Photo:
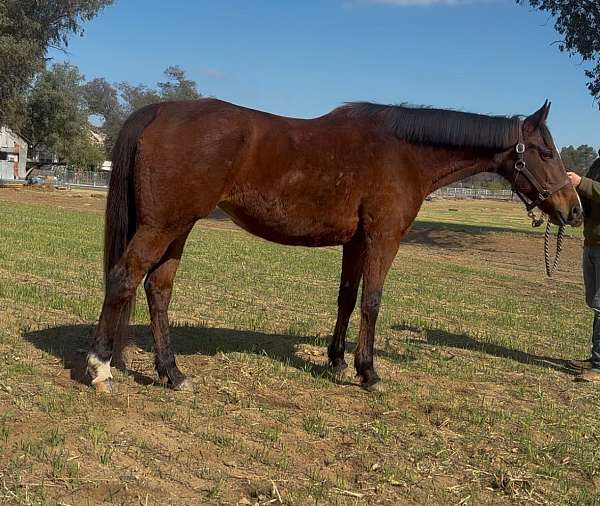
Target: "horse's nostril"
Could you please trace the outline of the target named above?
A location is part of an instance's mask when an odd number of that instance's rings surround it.
[[[576,221],[579,222],[581,219],[583,215],[583,211],[581,206],[577,205],[571,209],[570,216],[569,215],[570,220],[568,220],[572,223]]]

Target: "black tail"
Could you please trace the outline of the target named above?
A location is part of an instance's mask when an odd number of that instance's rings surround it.
[[[133,171],[136,158],[138,141],[144,129],[152,122],[156,115],[158,105],[154,104],[143,108],[132,114],[125,123],[120,132],[112,153],[112,170],[108,194],[105,219],[104,268],[105,289],[108,289],[108,280],[110,272],[120,259],[136,230],[136,219],[135,198],[133,182]],[[127,322],[131,307],[131,303],[124,313],[127,314]]]

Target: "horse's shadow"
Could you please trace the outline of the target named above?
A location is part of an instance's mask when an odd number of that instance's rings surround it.
[[[336,379],[324,360],[314,361],[300,353],[302,344],[323,347],[323,354],[330,338],[281,334],[271,334],[255,331],[187,325],[173,325],[170,332],[173,349],[176,355],[191,355],[210,356],[218,354],[235,352],[265,356],[310,374],[314,377]],[[84,384],[90,383],[85,371],[85,356],[92,342],[95,325],[80,324],[58,326],[24,333],[22,337],[37,348],[53,355],[61,360],[65,369],[69,370],[72,379]],[[135,342],[144,352],[152,352],[153,348],[150,330],[147,325],[131,325],[130,334],[135,337]],[[385,350],[376,350],[374,355],[385,357],[396,362],[409,361],[414,358],[389,348]],[[150,384],[155,382],[155,378],[134,370],[127,371],[138,384]],[[355,343],[347,342],[347,351],[354,351]]]
[[[503,346],[498,344],[479,341],[465,334],[457,334],[438,329],[419,329],[413,326],[405,324],[398,324],[391,327],[393,330],[400,331],[420,332],[421,330],[425,330],[426,341],[408,338],[408,342],[416,345],[435,346],[441,346],[474,351],[484,353],[491,356],[509,359],[523,364],[532,365],[549,369],[553,369],[564,373],[573,374],[577,373],[568,367],[567,360],[558,358],[532,354],[516,349]]]
[[[188,325],[175,325],[170,328],[174,352],[178,355],[212,356],[221,353],[231,353],[236,352],[268,357],[316,377],[325,378],[336,381],[325,360],[315,360],[301,352],[302,345],[314,345],[325,348],[329,338],[280,334],[270,334],[256,331]],[[65,369],[69,370],[72,379],[83,384],[90,383],[85,371],[85,355],[92,342],[95,325],[80,324],[58,326],[24,333],[23,338],[38,348],[60,359]],[[481,342],[465,334],[455,334],[437,329],[425,329],[426,341],[407,337],[406,342],[419,346],[441,346],[482,352],[495,357],[506,358],[525,364],[548,368],[567,373],[573,374],[563,359],[537,355],[491,343]],[[386,345],[385,349],[375,349],[375,355],[397,363],[413,361],[416,357],[412,354]],[[147,325],[130,326],[137,345],[145,352],[153,352],[151,333]],[[130,374],[138,384],[150,384],[155,382],[155,376],[132,370]],[[392,330],[416,332],[423,330],[404,324],[393,325]],[[347,352],[355,350],[355,343],[347,342]],[[188,372],[202,374],[201,370]]]

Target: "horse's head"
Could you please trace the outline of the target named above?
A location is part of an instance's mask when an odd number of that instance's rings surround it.
[[[513,189],[523,200],[528,210],[538,207],[549,216],[549,220],[555,224],[568,224],[574,226],[581,225],[583,218],[582,206],[576,191],[568,179],[564,165],[546,123],[551,103],[547,102],[536,112],[522,121],[519,126],[519,142],[504,161],[504,174],[512,183]]]

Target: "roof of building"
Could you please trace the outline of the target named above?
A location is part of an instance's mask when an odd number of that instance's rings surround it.
[[[29,144],[30,142],[26,137],[19,133],[13,130],[6,126],[0,126],[0,133],[11,135],[12,137],[16,137],[21,140],[24,141],[25,144]]]

